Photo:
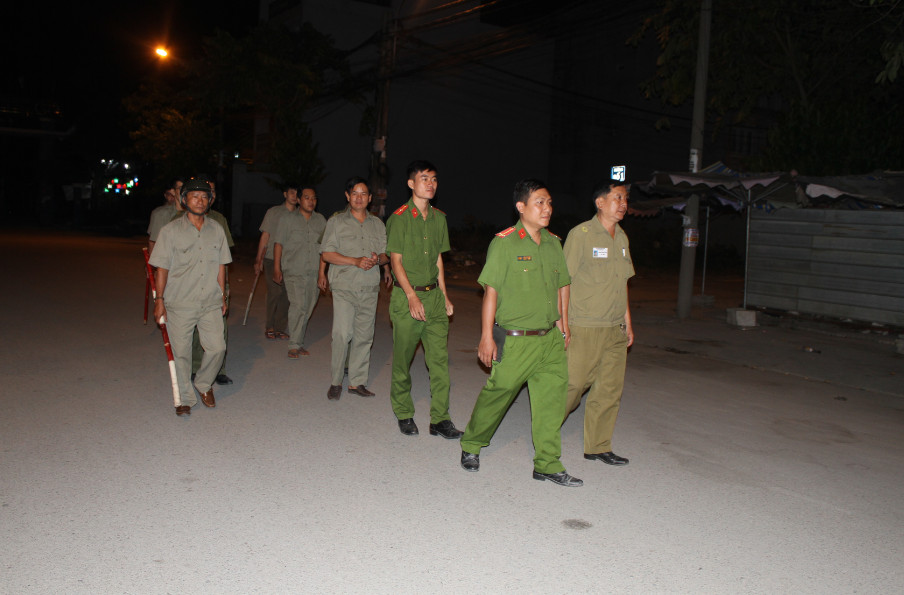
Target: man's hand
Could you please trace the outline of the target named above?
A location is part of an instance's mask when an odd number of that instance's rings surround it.
[[[627,337],[628,341],[627,343],[627,347],[632,347],[634,340],[634,335],[632,326],[629,320],[626,324],[625,333]]]
[[[478,348],[478,356],[480,361],[487,367],[492,367],[492,361],[496,360],[497,352],[496,344],[491,335],[488,337],[482,336]]]
[[[166,311],[164,301],[163,299],[155,299],[154,306],[154,319],[158,326],[161,326],[161,319],[165,324],[166,320]]]
[[[278,284],[282,284],[283,280],[283,275],[280,267],[275,267],[274,270],[273,278],[274,282]]]
[[[327,275],[321,271],[318,275],[318,286],[321,292],[325,294],[329,291],[329,284]]]
[[[444,293],[445,301],[445,305],[447,316],[451,317],[454,313],[454,309],[453,305],[446,295]]]
[[[425,310],[423,304],[416,294],[412,293],[412,295],[408,297],[409,309],[411,315],[414,319],[422,321],[426,320]]]
[[[263,270],[264,269],[262,260],[256,260],[254,264],[254,272],[256,275],[260,274]]]
[[[223,314],[221,315],[226,316],[226,315],[228,311],[228,304],[229,302],[228,297],[224,293],[223,298],[223,304],[221,309]]]
[[[389,266],[383,264],[383,281],[388,289],[392,287],[392,281],[393,283],[392,277]]]

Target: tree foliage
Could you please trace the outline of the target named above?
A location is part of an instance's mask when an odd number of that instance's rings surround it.
[[[883,39],[889,39],[891,19],[877,14],[880,4],[899,5],[899,1],[873,0],[761,0],[757,2],[714,0],[713,5],[707,97],[707,115],[715,134],[724,124],[738,123],[769,129],[769,145],[761,160],[781,169],[799,167],[805,145],[809,149],[806,158],[820,164],[819,169],[839,173],[852,173],[854,167],[876,168],[902,165],[901,141],[892,141],[892,151],[874,155],[877,161],[844,158],[828,148],[835,143],[794,144],[805,138],[849,139],[854,129],[877,131],[884,137],[893,133],[878,119],[894,113],[902,92],[899,86],[876,84],[877,74],[886,68],[888,75],[883,79],[893,83],[896,72],[880,50]],[[677,106],[693,99],[701,4],[700,0],[663,0],[630,40],[637,44],[647,33],[654,33],[659,49],[654,75],[642,83],[644,96]],[[888,145],[883,138],[876,145]]]
[[[258,27],[240,39],[220,30],[205,40],[203,57],[182,63],[174,82],[159,80],[144,84],[139,92],[126,100],[126,108],[132,119],[132,137],[142,157],[158,164],[168,178],[172,172],[209,171],[220,149],[230,153],[251,143],[249,135],[236,135],[234,121],[248,122],[261,115],[269,119],[268,166],[277,178],[275,185],[290,180],[317,184],[326,174],[305,116],[309,109],[321,101],[338,96],[353,100],[357,98],[350,92],[349,69],[343,54],[334,48],[332,40],[306,24],[296,33],[280,25],[269,24]]]

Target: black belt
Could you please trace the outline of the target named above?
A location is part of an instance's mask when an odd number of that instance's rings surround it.
[[[412,289],[416,291],[422,291],[426,292],[437,288],[439,283],[435,282],[429,285],[423,286],[412,286]],[[394,280],[394,286],[401,288],[399,282]]]
[[[512,330],[504,329],[507,336],[544,336],[555,328],[557,328],[554,326],[546,329],[534,330]]]

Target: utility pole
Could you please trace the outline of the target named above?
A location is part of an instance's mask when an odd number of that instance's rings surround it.
[[[390,85],[392,71],[394,66],[397,22],[392,16],[391,8],[385,12],[381,39],[377,86],[376,91],[376,112],[377,116],[370,167],[370,180],[371,192],[374,198],[371,207],[371,212],[382,218],[386,215],[385,209],[388,196],[387,187],[388,183],[387,151]]]
[[[696,74],[689,166],[690,172],[697,172],[702,161],[703,143],[703,132],[705,117],[706,89],[708,74],[710,31],[712,10],[712,0],[702,0],[701,6]],[[684,211],[682,248],[678,290],[677,313],[679,319],[689,318],[692,300],[696,249],[699,239],[698,221],[699,217],[699,196],[695,194],[689,197]]]

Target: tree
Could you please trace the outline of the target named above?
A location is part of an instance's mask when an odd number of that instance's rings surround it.
[[[793,139],[812,138],[848,138],[851,129],[880,130],[883,137],[877,145],[890,145],[890,150],[873,156],[871,161],[841,159],[833,147],[807,142],[807,159],[820,167],[805,173],[854,173],[854,168],[901,167],[904,156],[900,140],[884,141],[894,130],[881,126],[880,116],[890,114],[900,98],[900,87],[875,85],[876,74],[886,67],[875,40],[885,38],[888,23],[861,4],[833,0],[761,0],[755,3],[724,0],[714,2],[707,102],[708,120],[716,125],[709,129],[715,134],[726,124],[741,123],[770,130],[769,143],[757,164],[780,169],[800,168],[800,154],[795,155]],[[668,104],[680,105],[693,98],[700,0],[663,0],[630,41],[637,44],[647,32],[654,32],[660,50],[654,75],[642,83],[642,93]]]
[[[242,39],[222,31],[204,40],[204,56],[183,64],[175,85],[168,85],[163,81],[144,85],[140,91],[126,101],[127,110],[133,118],[132,135],[136,148],[145,159],[163,164],[162,171],[207,171],[219,150],[234,151],[249,138],[236,133],[234,121],[247,121],[257,115],[268,115],[270,124],[269,167],[279,179],[273,180],[276,186],[287,180],[316,183],[322,180],[325,172],[305,116],[310,107],[331,98],[358,99],[351,90],[348,66],[343,53],[334,48],[332,40],[305,23],[296,33],[276,23],[258,26]]]

